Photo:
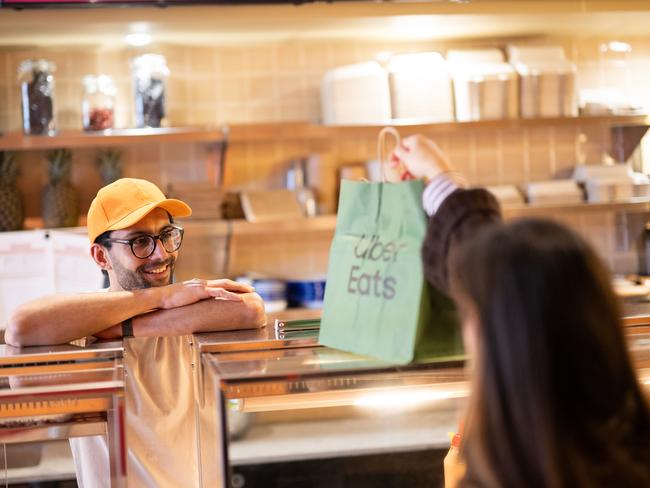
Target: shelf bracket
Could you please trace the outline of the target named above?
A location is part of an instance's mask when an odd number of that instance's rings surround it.
[[[222,135],[220,143],[220,154],[219,177],[219,187],[223,187],[224,183],[226,159],[229,140],[230,129],[226,124],[221,129]]]
[[[614,126],[610,128],[611,138],[611,144],[609,149],[609,153],[617,162],[622,163],[626,162],[638,146],[640,142],[650,127],[650,125],[633,125],[629,126]]]

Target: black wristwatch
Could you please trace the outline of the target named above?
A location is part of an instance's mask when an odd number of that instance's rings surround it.
[[[127,338],[134,337],[133,332],[132,318],[128,318],[122,322],[122,338]]]

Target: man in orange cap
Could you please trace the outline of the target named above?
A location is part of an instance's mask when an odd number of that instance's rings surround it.
[[[99,190],[88,211],[87,223],[92,257],[109,279],[109,293],[58,294],[29,302],[16,309],[9,319],[5,336],[6,343],[17,346],[58,344],[85,337],[118,338],[124,336],[147,336],[180,335],[209,330],[258,327],[265,324],[264,304],[251,287],[229,280],[193,280],[173,284],[173,270],[183,238],[183,229],[173,222],[173,218],[191,216],[191,207],[179,200],[166,198],[156,185],[141,179],[123,178]]]
[[[145,180],[123,178],[101,189],[89,208],[87,225],[92,257],[109,279],[109,288],[100,292],[52,295],[23,304],[10,316],[6,333],[6,342],[17,346],[58,344],[89,336],[110,338],[151,336],[150,340],[133,341],[128,346],[126,386],[128,461],[128,481],[131,486],[182,487],[198,486],[197,441],[192,424],[194,420],[194,399],[191,352],[182,340],[184,335],[202,331],[262,327],[266,321],[263,302],[251,287],[225,279],[188,281],[173,284],[173,270],[183,238],[183,229],[174,222],[174,217],[185,217],[191,214],[190,206],[179,200],[169,199],[153,184]],[[110,480],[107,442],[103,435],[70,439],[79,487],[108,487]],[[171,389],[160,385],[175,385]]]

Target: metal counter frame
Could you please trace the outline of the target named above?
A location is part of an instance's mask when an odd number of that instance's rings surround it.
[[[395,365],[365,357],[318,346],[298,348],[212,352],[203,355],[204,380],[212,383],[213,394],[217,396],[215,404],[218,422],[216,440],[220,443],[216,462],[223,486],[229,486],[231,474],[228,443],[227,402],[238,398],[243,411],[255,412],[326,406],[344,406],[353,405],[356,398],[363,392],[394,392],[399,389],[413,393],[425,395],[433,401],[440,399],[465,398],[469,389],[463,368],[464,361],[454,360],[403,365]],[[310,386],[318,385],[319,392],[310,391]]]
[[[356,394],[365,390],[409,388],[429,392],[433,397],[449,398],[468,396],[469,386],[463,368],[464,362],[459,360],[402,365],[395,365],[322,347],[317,344],[317,331],[287,341],[278,339],[275,330],[264,330],[232,333],[227,336],[216,334],[202,335],[194,338],[196,351],[196,370],[201,370],[201,391],[212,397],[217,423],[209,463],[216,463],[222,485],[229,486],[231,474],[228,440],[228,429],[226,412],[228,402],[237,399],[242,410],[251,412],[281,410],[314,406],[348,405]],[[650,316],[628,318],[625,332],[639,380],[650,394]],[[294,358],[327,356],[329,352],[349,361],[334,367],[321,367],[327,362],[307,361],[302,363]],[[315,394],[309,388],[311,381],[325,389]],[[202,406],[209,408],[209,402],[205,397]]]
[[[19,348],[4,345],[0,346],[0,443],[17,443],[43,441],[106,434],[108,442],[111,487],[126,487],[126,465],[127,451],[125,433],[123,350],[121,343],[112,342],[92,344],[83,348],[71,345]]]

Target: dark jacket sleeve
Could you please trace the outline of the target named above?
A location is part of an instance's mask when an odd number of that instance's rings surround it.
[[[478,232],[488,226],[497,224],[502,221],[499,204],[493,195],[484,189],[460,189],[455,191],[446,198],[438,210],[429,220],[426,234],[422,249],[422,253],[425,277],[430,284],[443,293],[449,294],[448,277],[448,267],[451,257],[460,244],[470,240]]]

